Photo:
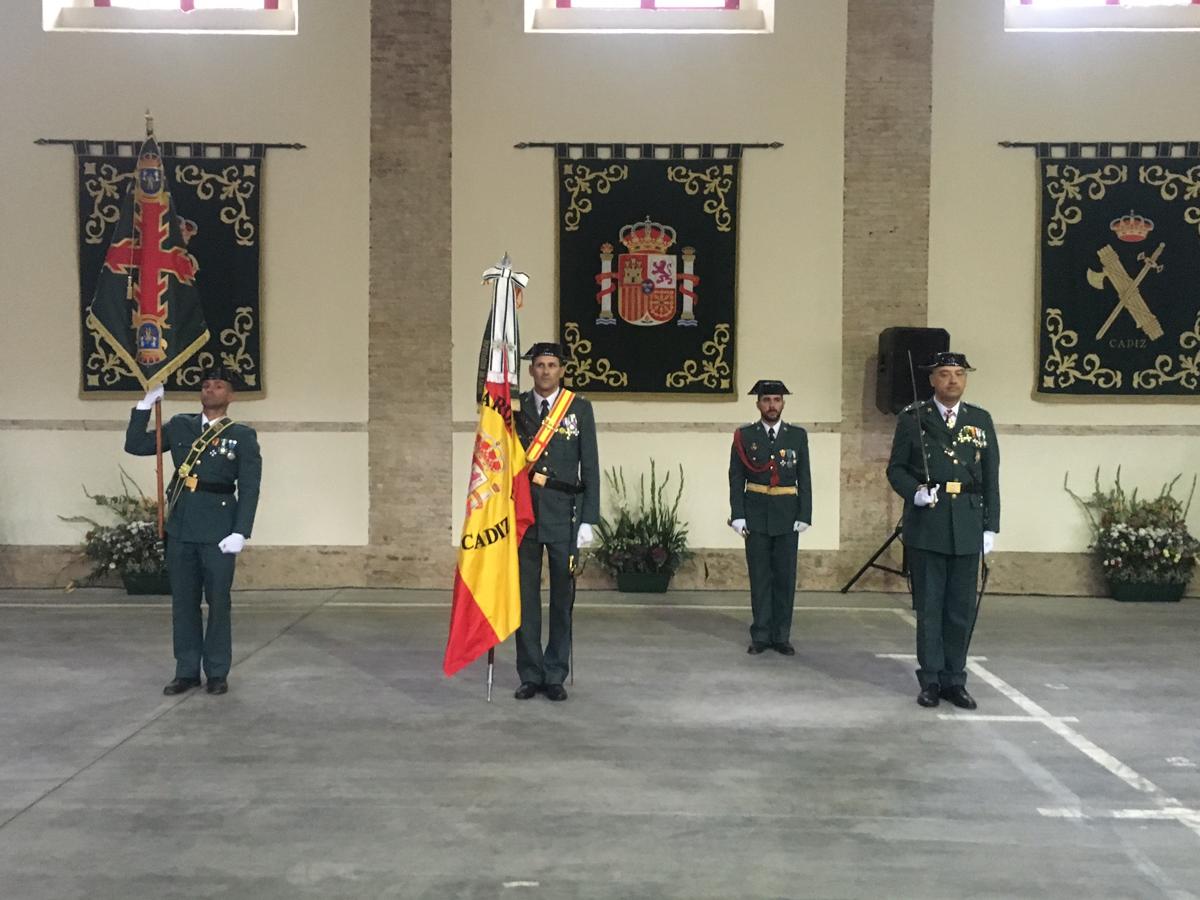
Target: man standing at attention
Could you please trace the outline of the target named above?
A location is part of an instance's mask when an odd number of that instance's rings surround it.
[[[981,553],[990,554],[1000,522],[999,453],[993,421],[984,409],[961,402],[971,368],[964,354],[941,351],[927,367],[935,397],[909,406],[899,414],[887,471],[890,485],[905,500],[901,532],[911,571],[914,606],[917,614],[918,704],[935,708],[943,698],[961,708],[976,709],[977,703],[965,689],[967,651],[976,609],[976,581]]]
[[[729,469],[730,525],[745,541],[753,617],[748,653],[757,655],[771,648],[788,657],[796,654],[789,637],[793,614],[799,534],[811,527],[812,499],[808,439],[804,428],[783,422],[784,395],[791,394],[781,381],[759,380],[748,393],[756,396],[760,419],[734,432]]]
[[[220,365],[204,373],[200,393],[201,413],[175,415],[163,427],[163,448],[169,449],[176,469],[167,491],[166,558],[172,593],[173,646],[176,663],[175,678],[162,690],[165,695],[176,695],[199,686],[202,666],[207,678],[207,693],[224,695],[228,690],[227,676],[231,665],[231,591],[236,557],[250,536],[258,502],[262,462],[255,430],[226,417],[237,375]],[[125,443],[125,452],[146,457],[156,453],[155,434],[147,429],[151,409],[164,395],[161,384],[150,390],[132,412]],[[207,631],[202,630],[201,593],[209,606]]]
[[[565,357],[558,343],[535,343],[523,358],[529,359],[534,389],[521,394],[518,430],[529,461],[534,524],[526,531],[518,551],[520,572],[521,620],[516,642],[518,675],[521,682],[514,695],[519,700],[529,699],[542,690],[552,702],[568,699],[563,684],[568,673],[572,636],[573,560],[577,550],[592,543],[592,526],[600,520],[600,475],[595,422],[591,403],[561,386]],[[544,652],[541,641],[541,577],[543,554],[549,559],[549,637]]]

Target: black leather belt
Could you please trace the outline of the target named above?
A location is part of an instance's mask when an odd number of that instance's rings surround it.
[[[940,490],[940,496],[946,496],[956,494],[970,494],[978,496],[982,496],[982,490],[978,487],[974,485],[966,485],[961,482],[937,482],[930,486],[937,486]]]
[[[581,494],[584,490],[583,484],[573,484],[548,476],[543,473],[536,473],[531,473],[531,481],[536,486],[571,494]]]
[[[219,494],[234,494],[236,489],[234,484],[220,483],[202,480],[198,480],[193,490]]]

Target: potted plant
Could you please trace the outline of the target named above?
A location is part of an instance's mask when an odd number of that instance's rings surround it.
[[[166,567],[163,541],[159,538],[157,528],[157,502],[145,495],[129,475],[121,468],[122,493],[118,495],[91,495],[84,486],[84,494],[97,505],[109,511],[117,520],[117,524],[105,525],[87,516],[59,517],[64,521],[87,524],[91,526],[85,535],[81,551],[92,563],[92,569],[82,582],[91,585],[105,576],[118,574],[129,594],[170,594]]]
[[[1093,535],[1091,549],[1095,550],[1112,597],[1120,601],[1179,601],[1183,595],[1192,574],[1200,544],[1187,530],[1186,519],[1196,487],[1195,476],[1186,503],[1172,496],[1180,475],[1163,486],[1158,495],[1150,499],[1139,499],[1137,489],[1127,494],[1120,481],[1119,466],[1112,488],[1102,489],[1097,468],[1092,496],[1085,498],[1072,492],[1064,478],[1064,487],[1087,514]]]
[[[683,469],[679,466],[679,478],[673,501],[666,499],[671,473],[660,482],[652,459],[648,492],[645,473],[639,476],[636,497],[628,488],[622,469],[614,467],[604,473],[616,511],[611,519],[602,517],[596,528],[597,546],[593,554],[603,568],[615,576],[619,590],[629,592],[665,592],[672,576],[690,554],[687,548],[687,524],[679,521],[678,508],[684,485]]]

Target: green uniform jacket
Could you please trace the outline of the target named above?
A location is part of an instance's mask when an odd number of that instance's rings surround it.
[[[535,518],[536,539],[544,543],[570,542],[573,538],[573,528],[582,523],[596,524],[600,517],[600,473],[594,412],[589,401],[577,394],[555,434],[532,469],[569,485],[582,485],[582,493],[574,494],[546,487],[532,485],[532,500]],[[539,428],[536,396],[530,391],[520,394],[522,425],[518,430],[526,447]]]
[[[905,502],[901,537],[907,546],[949,555],[967,555],[981,552],[982,531],[998,532],[1000,527],[999,452],[994,425],[988,412],[977,406],[961,402],[953,430],[947,427],[932,399],[908,407],[899,414],[887,471],[888,481]],[[930,480],[935,483],[960,482],[963,490],[957,495],[948,493],[944,485],[939,491],[935,507],[916,507],[913,502],[916,492],[925,479],[920,436],[914,407],[924,430]]]
[[[747,483],[771,485],[770,471],[758,472],[747,471],[734,445],[731,449],[729,477],[731,520],[745,519],[749,530],[775,536],[792,532],[796,520],[812,525],[812,500],[810,462],[807,434],[803,427],[781,422],[774,444],[769,447],[766,431],[760,421],[740,427],[743,448],[752,465],[765,466],[773,453],[779,462],[779,487],[796,486],[797,494],[769,495],[745,491]]]
[[[227,494],[182,490],[166,524],[167,535],[182,541],[210,543],[218,542],[234,532],[250,538],[259,497],[262,463],[256,432],[248,426],[234,422],[218,438],[218,445],[205,451],[192,471],[201,481],[237,485],[237,494]],[[201,417],[199,413],[174,415],[163,427],[163,450],[169,450],[176,469],[184,462],[193,443],[201,434]],[[149,456],[156,453],[155,434],[147,429],[151,411],[135,409],[132,413],[126,436],[125,451],[134,455]]]

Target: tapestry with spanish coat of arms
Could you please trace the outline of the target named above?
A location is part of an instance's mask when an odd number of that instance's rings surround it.
[[[1142,156],[1136,145],[1128,155],[1040,156],[1040,296],[1036,396],[1117,396],[1190,398],[1200,396],[1200,157],[1193,145],[1188,156],[1172,156],[1165,147],[1159,156]]]
[[[260,200],[264,150],[260,145],[211,145],[221,156],[208,155],[210,145],[161,142],[163,171],[187,253],[196,265],[193,278],[210,334],[209,342],[164,381],[167,391],[193,392],[198,388],[202,372],[215,364],[223,364],[241,375],[243,393],[263,390],[260,312]],[[118,223],[122,202],[134,179],[137,143],[110,142],[100,145],[81,142],[76,148],[79,284],[79,312],[81,327],[81,383],[85,394],[141,390],[141,385],[127,364],[88,322],[88,311]]]
[[[726,157],[614,158],[557,156],[560,339],[570,358],[564,380],[572,389],[594,394],[734,397],[734,385],[738,191],[741,159],[736,147]]]

